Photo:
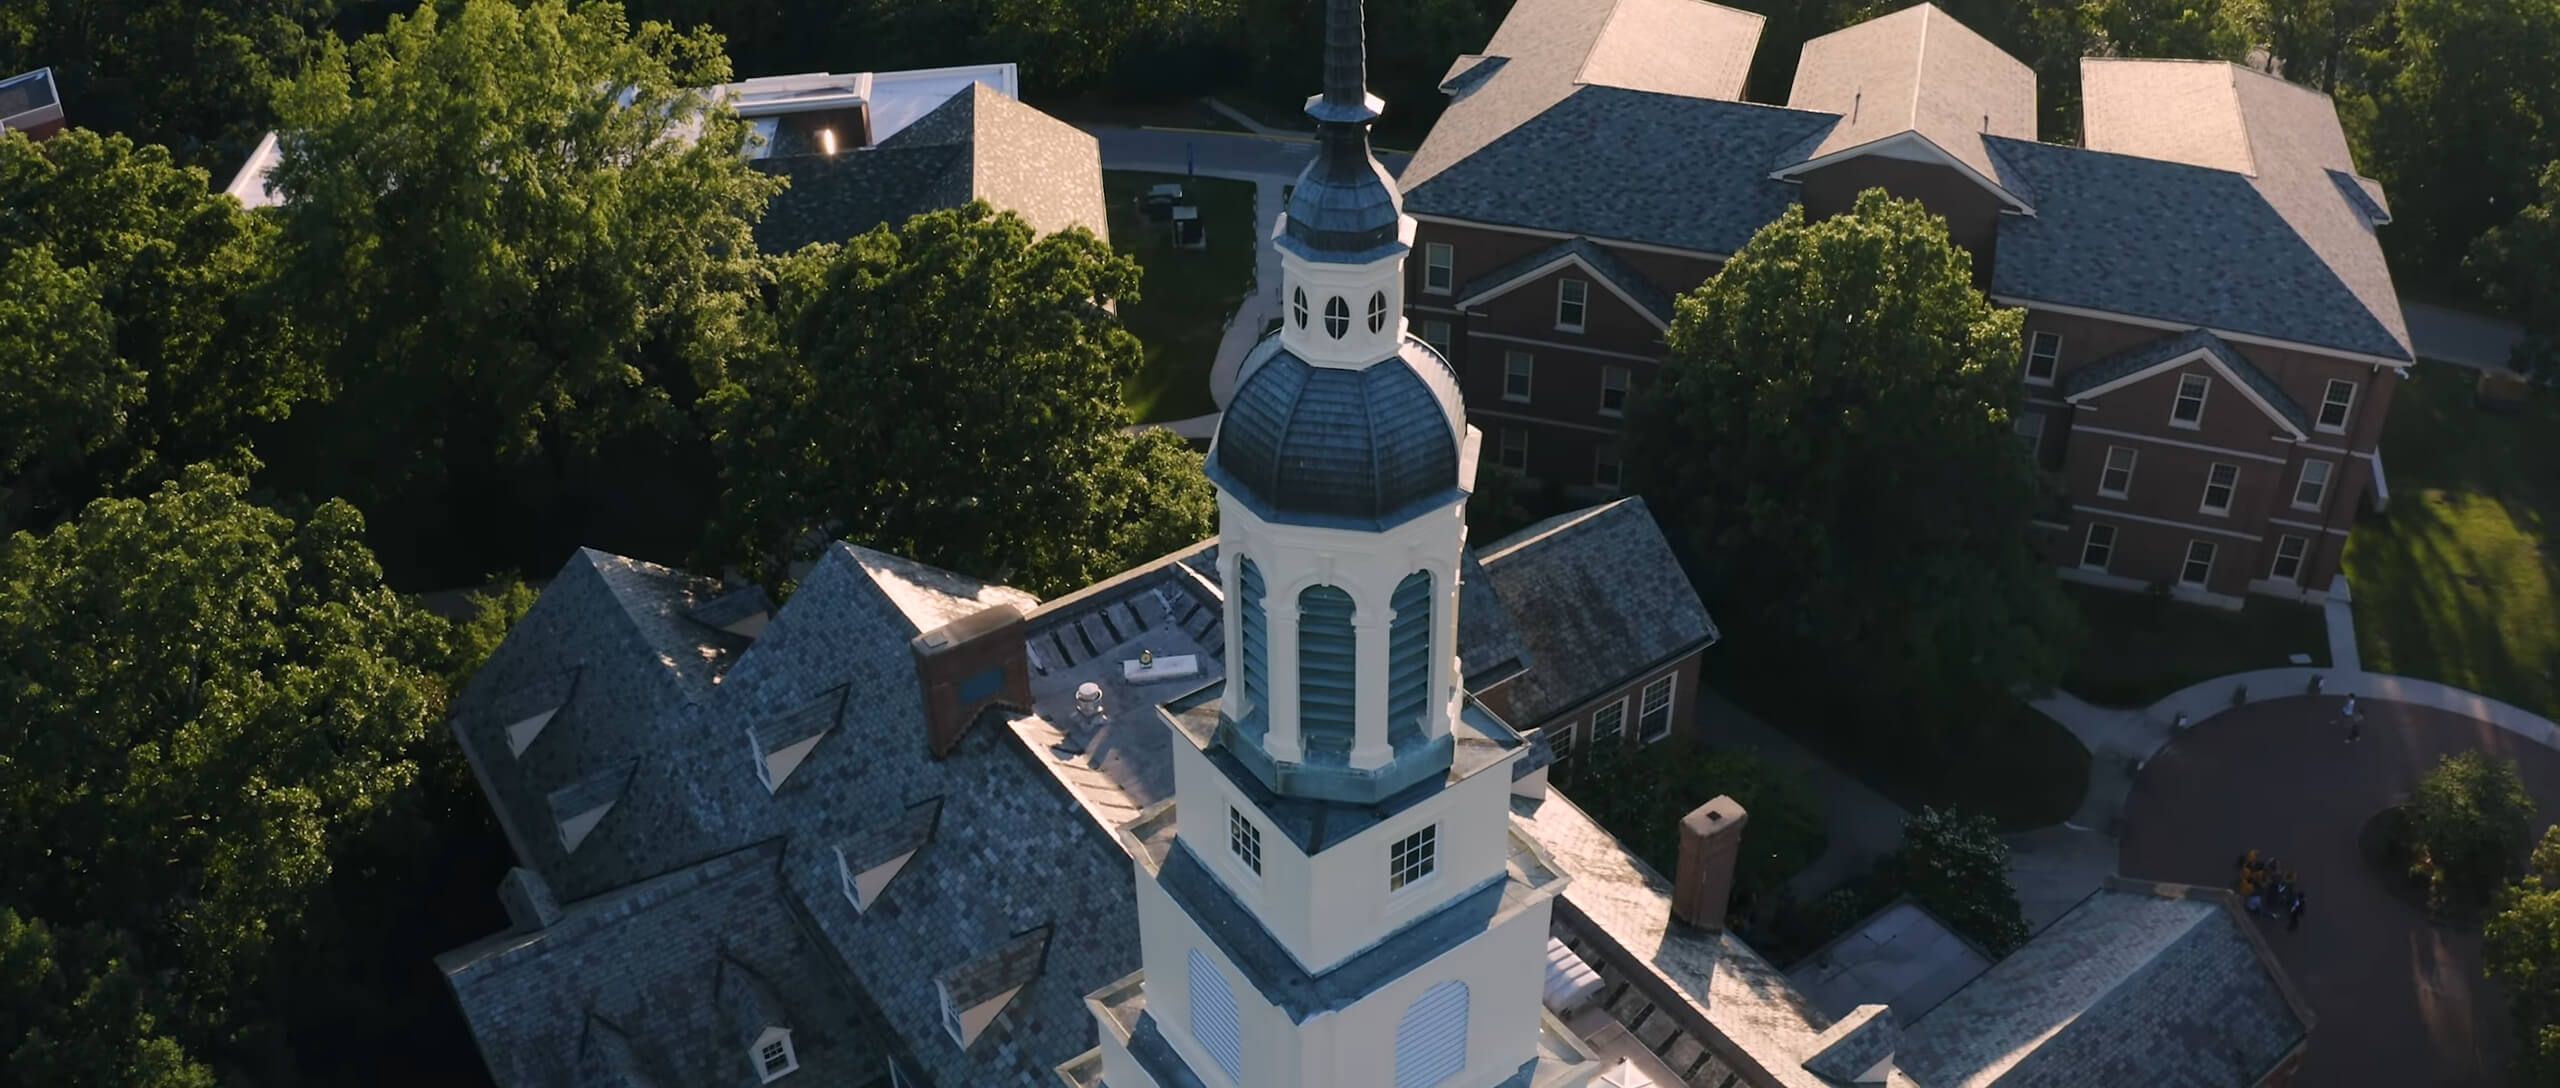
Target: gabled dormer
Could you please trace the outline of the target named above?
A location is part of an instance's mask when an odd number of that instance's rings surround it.
[[[756,638],[769,623],[774,609],[771,600],[760,587],[751,585],[724,592],[692,610],[688,615],[694,622],[749,639]]]
[[[598,1013],[589,1011],[576,1060],[584,1083],[602,1088],[673,1088],[657,1055],[645,1053],[621,1028]]]
[[[518,684],[504,692],[492,704],[491,717],[503,727],[511,756],[521,757],[574,694],[581,668],[571,667]]]
[[[841,685],[790,711],[759,723],[748,730],[748,742],[759,779],[770,793],[778,792],[794,770],[804,762],[822,740],[837,728],[849,696],[850,685]]]
[[[1051,927],[1047,923],[1019,933],[978,958],[945,972],[936,980],[941,1023],[946,1033],[962,1048],[968,1049],[1023,988],[1036,979],[1045,963]]]
[[[903,867],[934,837],[943,800],[937,796],[909,806],[894,819],[857,833],[836,847],[843,892],[857,910],[868,911]]]
[[[548,796],[548,806],[564,852],[574,853],[625,794],[638,766],[637,758],[614,764],[554,791]]]
[[[741,1045],[748,1063],[763,1083],[770,1083],[798,1069],[799,1065],[785,1008],[765,978],[726,948],[718,956],[714,992],[733,1038]]]

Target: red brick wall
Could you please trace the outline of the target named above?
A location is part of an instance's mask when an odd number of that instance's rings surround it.
[[[1982,185],[1950,166],[1867,154],[1802,174],[1802,200],[1810,221],[1850,211],[1861,191],[1881,187],[1895,197],[1917,201],[1946,220],[1952,240],[1974,257],[1976,286],[1989,284],[1998,218],[2004,202]]]
[[[1693,652],[1674,661],[1647,671],[1641,677],[1539,723],[1512,722],[1517,728],[1546,728],[1551,739],[1569,730],[1573,731],[1572,750],[1577,754],[1588,749],[1590,724],[1595,712],[1623,698],[1626,702],[1626,718],[1620,741],[1627,745],[1639,745],[1642,688],[1666,675],[1675,676],[1670,731],[1665,741],[1696,735],[1701,652]]]

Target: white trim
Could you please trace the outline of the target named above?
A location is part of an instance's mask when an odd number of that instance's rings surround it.
[[[2329,597],[2328,592],[2313,589],[2294,583],[2268,579],[2253,579],[2246,588],[2251,593],[2313,605],[2324,604]]]
[[[1600,435],[1619,435],[1623,433],[1622,428],[1604,427],[1499,411],[1486,408],[1478,408],[1470,406],[1467,414],[1471,418],[1479,417],[1572,429]]]
[[[2211,516],[2226,517],[2230,515],[2231,505],[2236,498],[2240,467],[2222,462],[2213,462],[2208,464],[2207,480],[2200,498],[2199,513]],[[2216,485],[2214,481],[2214,470],[2223,468],[2231,469],[2231,481],[2224,486],[2226,493],[2223,504],[2218,508],[2212,505],[2210,499]]]
[[[2022,397],[2026,403],[2050,407],[2070,407],[2067,401],[2046,397],[2040,397],[2030,393]]]
[[[1721,262],[1730,261],[1731,255],[1702,250],[1522,226],[1406,212],[1419,223],[1431,223],[1562,240],[1585,238],[1604,246]]]
[[[2143,441],[2197,451],[2222,454],[2280,465],[2289,463],[2286,458],[2266,454],[2254,453],[2170,438],[2095,426],[2074,426],[2076,432]]]
[[[1956,157],[1914,129],[1906,130],[1782,168],[1768,175],[1772,180],[1793,181],[1799,175],[1837,163],[1874,154],[1884,154],[1916,144],[2009,206],[2007,210],[2030,216],[2035,215],[2035,209],[2023,199],[1982,174],[1978,169]]]
[[[750,1049],[750,1060],[762,1083],[770,1083],[797,1070],[799,1066],[789,1029],[775,1026],[766,1029],[758,1038]],[[765,1048],[778,1044],[781,1048],[782,1068],[770,1069],[763,1055]]]
[[[2315,431],[2327,434],[2346,435],[2352,422],[2354,409],[2360,387],[2357,383],[2347,379],[2332,378],[2325,381],[2321,404],[2313,414],[2313,426]],[[2329,405],[2329,394],[2336,386],[2345,385],[2349,391],[2341,422],[2334,427],[2321,422]]]
[[[1619,723],[1611,738],[1613,742],[1624,745],[1628,720],[1627,710],[1630,700],[1629,696],[1621,695],[1614,699],[1595,704],[1592,708],[1592,729],[1590,740],[1593,745],[1600,743],[1597,727],[1597,722],[1601,712],[1607,709],[1615,709]]]
[[[2198,589],[2209,590],[2211,574],[2219,554],[2218,543],[2210,540],[2190,539],[2187,547],[2182,554],[2177,584]],[[2200,544],[2209,550],[2202,561],[2206,571],[2201,578],[2189,580],[2188,569],[2197,562],[2193,549]]]
[[[1445,296],[1453,294],[1455,286],[1454,244],[1445,242],[1426,242],[1424,246],[1424,294]],[[1448,256],[1449,260],[1445,270],[1449,281],[1445,286],[1432,287],[1431,276],[1435,268],[1431,260],[1435,250]]]
[[[2371,458],[2375,456],[2376,450],[2351,450],[2340,447],[2321,445],[2308,441],[2297,444],[2297,448],[2305,451],[2338,455]]]
[[[1577,254],[1568,252],[1504,281],[1485,287],[1457,300],[1456,305],[1463,310],[1471,310],[1484,303],[1568,266],[1580,268],[1593,280],[1598,281],[1630,309],[1659,330],[1667,330],[1667,322],[1639,303],[1610,277]],[[1580,328],[1558,325],[1560,330],[1580,332]],[[1587,324],[1588,292],[1586,287],[1585,307]]]
[[[1501,392],[1501,400],[1516,403],[1531,403],[1534,395],[1534,379],[1535,355],[1527,351],[1505,350],[1503,358],[1503,382]],[[1519,364],[1518,376],[1521,380],[1522,389],[1516,394],[1511,390],[1515,363]]]
[[[1435,305],[1417,300],[1409,299],[1407,304],[1408,310],[1451,315],[1454,316],[1461,315],[1465,312],[1452,306]]]
[[[1637,740],[1640,745],[1649,745],[1669,738],[1673,734],[1676,723],[1678,671],[1674,670],[1659,677],[1645,682],[1637,689]],[[1666,693],[1663,712],[1664,716],[1663,730],[1659,735],[1649,736],[1644,732],[1643,717],[1646,712],[1643,708],[1644,698],[1657,685],[1662,686]]]
[[[2198,348],[2065,398],[2074,404],[2201,359],[2239,390],[2244,397],[2297,442],[2308,437],[2276,410],[2208,348]],[[2175,420],[2175,394],[2169,426],[2181,429],[2200,429],[2203,416],[2201,406],[2195,423],[2183,423]]]
[[[1580,344],[1474,330],[1470,329],[1467,335],[1508,343],[1516,343],[1579,352],[1596,356],[1659,365],[1662,361],[1660,357],[1588,347]]]
[[[2095,492],[2100,497],[2119,499],[2127,498],[2138,467],[2138,450],[2131,447],[2110,445],[2102,458],[2100,475]],[[2124,478],[2122,487],[2111,489],[2106,484],[2107,475],[2115,471],[2112,454],[2120,450],[2129,454],[2128,464],[2123,468]]]
[[[2059,370],[2059,358],[2064,339],[2061,334],[2045,330],[2030,331],[2025,365],[2022,371],[2024,381],[2032,385],[2049,387],[2055,384]],[[2048,361],[2050,365],[2048,374],[2041,378],[2035,376],[2033,367],[2037,358],[2036,345],[2043,337],[2050,337],[2054,343]]]
[[[2327,497],[2335,482],[2338,463],[2319,459],[2305,459],[2297,473],[2296,482],[2289,496],[2292,509],[2315,513],[2324,510]],[[2323,467],[2322,480],[2318,482],[2319,492],[2314,502],[2306,503],[2301,500],[2302,489],[2308,481],[2308,468],[2315,464]]]
[[[2200,430],[2205,411],[2209,405],[2209,395],[2212,387],[2210,375],[2183,373],[2178,375],[2178,382],[2173,394],[2172,412],[2166,425],[2173,428],[2193,430]],[[2191,379],[2197,382],[2197,406],[2191,419],[2179,419],[2179,413],[2186,398],[2185,392]]]
[[[2310,539],[2292,534],[2280,534],[2277,540],[2270,559],[2267,581],[2279,581],[2299,585],[2303,571],[2308,565]],[[2280,575],[2275,572],[2275,567],[2287,558],[2284,554],[2284,544],[2288,541],[2298,541],[2303,545],[2301,553],[2291,557],[2295,564],[2295,571],[2290,575]]]
[[[1991,301],[2003,305],[2043,310],[2055,313],[2100,319],[2152,328],[2182,332],[2199,328],[2227,341],[2294,350],[2404,371],[2412,365],[2410,359],[2394,360],[2387,357],[2198,325],[2192,322],[2171,321],[2093,308],[2044,301],[2016,295],[1996,294],[1989,296]]]
[[[2055,568],[2057,574],[2062,580],[2125,591],[2140,591],[2147,588],[2147,584],[2138,579],[2079,567],[2062,566]]]
[[[2103,573],[2111,566],[2113,552],[2120,538],[2117,526],[2092,520],[2085,531],[2074,569]],[[2093,543],[2094,533],[2099,528],[2106,528],[2111,536],[2105,547],[2107,557],[2094,567],[2088,563],[2088,553]]]
[[[2350,530],[2276,517],[2270,517],[2266,520],[2271,524],[2331,534],[2343,537],[2350,535]]]
[[[2115,518],[2231,537],[2255,543],[2263,540],[2260,536],[2231,529],[2201,525],[2145,515],[2093,507],[2085,507],[2095,516]]]
[[[1591,280],[1572,277],[1559,279],[1557,287],[1555,326],[1558,331],[1581,333],[1587,328],[1590,299],[1589,287]],[[1568,302],[1566,298],[1567,288],[1577,285],[1581,285],[1581,299],[1570,303],[1580,309],[1582,320],[1569,323],[1564,320],[1564,309]]]

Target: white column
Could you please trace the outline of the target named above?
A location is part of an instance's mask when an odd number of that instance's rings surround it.
[[[1353,623],[1356,641],[1355,738],[1349,761],[1353,769],[1375,768],[1388,762],[1394,754],[1388,736],[1386,702],[1389,670],[1388,640],[1392,611],[1373,599],[1357,601]],[[1374,587],[1362,587],[1372,591],[1363,595],[1374,598]]]
[[[1464,675],[1456,652],[1460,591],[1458,570],[1452,567],[1433,569],[1436,614],[1432,623],[1434,643],[1430,677],[1432,700],[1424,729],[1427,736],[1437,737],[1451,731],[1464,695]]]
[[[1303,759],[1299,714],[1299,607],[1294,595],[1285,600],[1273,600],[1269,593],[1274,585],[1270,571],[1265,571],[1266,598],[1264,604],[1268,658],[1265,671],[1267,692],[1270,703],[1263,748],[1276,762],[1293,763]]]

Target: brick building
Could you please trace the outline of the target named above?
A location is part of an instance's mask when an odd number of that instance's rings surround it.
[[[1694,0],[1521,0],[1481,54],[1458,58],[1441,86],[1453,101],[1401,178],[1418,231],[1407,287],[1413,331],[1451,357],[1495,462],[1582,494],[1615,492],[1623,475],[1619,427],[1660,360],[1673,297],[1702,283],[1758,229],[1798,202],[1815,218],[1845,210],[1859,191],[1878,186],[1941,214],[1993,300],[2028,310],[2017,424],[2021,440],[2071,498],[2043,522],[2048,557],[2073,579],[2129,589],[2165,583],[2187,598],[2234,606],[2250,592],[2319,600],[2328,588],[2358,504],[2384,494],[2377,440],[2396,379],[2413,358],[2374,229],[2390,220],[2381,187],[2357,174],[2332,103],[2321,94],[2230,63],[2087,58],[2082,67],[2085,148],[2037,142],[2034,73],[1933,6],[1921,4],[1807,42],[1785,107],[1739,100],[1763,17]]]

